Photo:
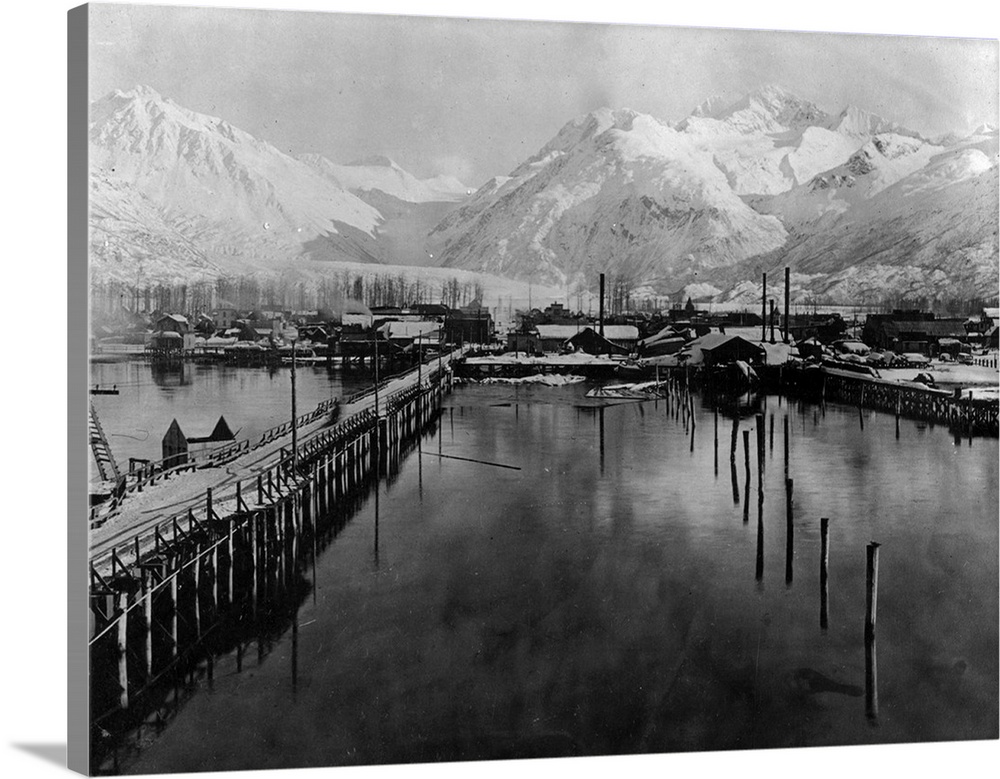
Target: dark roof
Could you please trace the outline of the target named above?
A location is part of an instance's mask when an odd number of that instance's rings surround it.
[[[164,436],[164,442],[178,443],[187,441],[176,419],[173,419]]]
[[[628,350],[614,343],[597,333],[589,326],[567,339],[567,342],[575,348],[579,348],[586,353],[591,354],[627,354]]]
[[[206,437],[192,437],[187,439],[188,443],[201,443],[223,441],[230,441],[235,439],[235,435],[231,430],[223,416],[220,415],[218,422],[210,435]]]
[[[934,338],[953,337],[964,337],[966,333],[963,322],[959,320],[896,320],[892,321],[884,321],[882,325],[886,334],[891,337],[900,338],[904,335],[920,335]]]

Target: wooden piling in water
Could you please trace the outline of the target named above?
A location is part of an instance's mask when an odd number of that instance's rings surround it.
[[[828,602],[829,598],[828,579],[829,555],[829,518],[823,517],[821,521],[821,544],[820,567],[820,626],[822,630],[828,629]]]
[[[865,690],[866,708],[866,715],[868,719],[874,722],[878,716],[877,674],[876,655],[876,627],[878,572],[878,550],[880,545],[874,541],[867,545],[866,584],[865,650],[866,658],[866,686]]]
[[[717,478],[718,475],[718,446],[719,442],[718,437],[718,408],[717,405],[714,409],[714,473]]]
[[[789,420],[787,414],[783,417],[784,437],[784,475],[787,482],[789,472],[790,442],[789,435]]]
[[[128,596],[126,592],[122,592],[117,595],[118,622],[117,641],[120,694],[119,704],[122,709],[128,709],[129,705],[128,651],[127,646],[128,624]]]
[[[793,578],[793,567],[792,563],[794,546],[793,513],[793,479],[789,478],[786,481],[786,585],[791,585]]]
[[[145,677],[147,681],[153,677],[153,621],[152,596],[153,586],[151,569],[144,569],[142,573],[143,601],[143,613],[144,621],[143,634],[145,669]]]
[[[734,415],[734,418],[732,430],[731,451],[730,455],[731,461],[735,462],[737,446],[739,426],[739,419],[738,415]]]
[[[866,606],[865,629],[866,636],[874,634],[876,629],[879,552],[880,544],[873,541],[867,545],[866,578]]]
[[[757,534],[756,557],[755,578],[757,582],[762,582],[764,566],[764,537],[763,514],[763,493],[758,494],[758,511]]]
[[[764,466],[764,455],[765,451],[764,446],[765,442],[764,419],[764,414],[757,414],[756,419],[756,435],[758,470],[762,477]]]

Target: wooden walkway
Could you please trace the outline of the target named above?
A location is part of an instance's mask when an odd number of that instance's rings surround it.
[[[204,507],[207,494],[212,493],[216,505],[234,504],[239,485],[254,481],[258,475],[273,470],[274,465],[288,455],[291,449],[291,424],[280,426],[280,434],[264,435],[265,442],[248,448],[243,444],[234,445],[239,450],[234,458],[209,459],[144,475],[118,503],[111,514],[100,517],[92,525],[90,540],[90,560],[102,572],[111,563],[107,556],[114,547],[132,548],[137,535],[147,536],[155,527],[169,529],[173,519],[185,520],[187,509]],[[425,387],[443,375],[451,376],[451,363],[464,352],[460,349],[426,362],[418,367],[381,380],[379,384],[344,399],[340,406],[342,420],[332,430],[350,426],[352,418],[367,411],[385,416],[400,392],[416,387],[418,380]],[[313,439],[325,440],[331,429],[327,408],[323,413],[312,412],[302,417],[297,431],[300,450],[313,445]]]
[[[108,533],[91,548],[91,613],[90,665],[92,722],[106,733],[117,737],[153,718],[158,721],[169,714],[169,700],[177,701],[188,674],[211,674],[214,654],[235,647],[238,656],[256,639],[259,658],[271,616],[295,607],[303,595],[302,582],[306,567],[332,539],[380,478],[392,479],[410,448],[437,418],[444,393],[452,387],[450,363],[457,353],[383,382],[374,390],[349,398],[350,413],[340,423],[312,432],[297,448],[279,447],[248,477],[218,480],[195,497],[154,513],[152,524],[130,525],[120,533]],[[102,749],[94,753],[93,771],[108,754]],[[97,747],[114,743],[96,739]]]

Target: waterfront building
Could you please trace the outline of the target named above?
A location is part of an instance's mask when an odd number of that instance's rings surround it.
[[[933,313],[914,311],[896,311],[891,314],[868,314],[862,333],[862,341],[871,347],[883,351],[892,351],[898,353],[916,353],[931,356],[940,353],[940,340],[945,339],[965,340],[967,334],[964,320],[957,318],[936,318]]]

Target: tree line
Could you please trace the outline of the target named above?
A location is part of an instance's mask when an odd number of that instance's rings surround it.
[[[481,282],[471,280],[461,281],[455,277],[437,280],[397,273],[358,273],[345,270],[321,276],[317,279],[246,275],[221,277],[210,281],[148,285],[142,286],[115,280],[98,280],[91,283],[91,308],[93,317],[112,316],[130,312],[149,313],[156,311],[191,314],[225,308],[243,310],[326,310],[341,312],[353,301],[369,307],[400,306],[439,303],[456,308],[484,298]]]

